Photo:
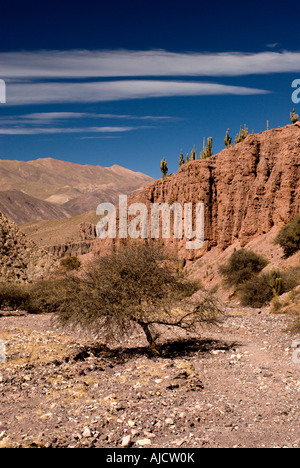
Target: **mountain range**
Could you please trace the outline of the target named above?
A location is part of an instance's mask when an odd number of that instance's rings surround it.
[[[106,202],[117,203],[119,194],[127,195],[140,190],[149,184],[153,183],[155,179],[139,172],[133,171],[117,165],[107,167],[88,165],[84,165],[48,158],[29,161],[18,161],[0,160],[0,209],[12,222],[23,223],[39,220],[47,220],[64,218],[77,215],[95,209],[99,203]]]

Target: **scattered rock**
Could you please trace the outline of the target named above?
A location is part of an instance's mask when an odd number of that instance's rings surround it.
[[[144,438],[146,439],[141,439],[137,440],[137,442],[136,443],[141,446],[150,445],[151,445],[152,442],[151,441],[149,438]]]
[[[122,441],[121,446],[125,448],[130,447],[132,444],[132,440],[130,435],[126,435],[128,436],[123,437]]]

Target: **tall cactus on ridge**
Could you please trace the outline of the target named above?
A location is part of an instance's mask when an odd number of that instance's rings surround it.
[[[181,149],[181,153],[179,157],[179,167],[181,167],[185,162],[182,150]]]
[[[232,140],[230,136],[229,135],[229,129],[227,129],[226,135],[224,141],[225,147],[228,148],[231,146],[231,142]]]
[[[160,166],[161,171],[163,175],[163,179],[165,179],[168,172],[167,162],[165,158],[164,157],[161,161]]]

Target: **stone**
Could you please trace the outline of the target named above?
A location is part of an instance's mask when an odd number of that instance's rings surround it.
[[[130,447],[132,443],[131,437],[132,436],[128,435],[124,437],[123,437],[122,441],[121,446],[125,448]]]
[[[137,440],[137,442],[136,443],[141,446],[150,445],[151,445],[151,440],[148,438],[144,438],[146,439],[141,439]]]
[[[167,418],[165,421],[166,424],[169,425],[173,425],[174,423],[174,419],[170,418]]]
[[[87,438],[91,437],[92,435],[91,431],[90,431],[89,427],[85,427],[83,433],[82,432],[82,437]]]

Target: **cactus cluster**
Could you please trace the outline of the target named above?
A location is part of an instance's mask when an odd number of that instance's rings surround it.
[[[210,157],[213,155],[212,148],[212,137],[207,139],[207,145],[205,142],[205,137],[203,140],[203,150],[200,154],[200,159],[205,159]],[[197,159],[197,152],[194,144],[190,154],[190,156],[188,152],[185,159],[182,152],[182,149],[179,158],[179,164],[180,168],[185,162],[193,161]],[[244,123],[244,127],[240,126],[240,129],[234,140],[234,144],[240,143],[245,140],[249,133],[249,130]],[[232,140],[229,134],[229,129],[227,129],[225,138],[224,140],[225,148],[230,148]],[[294,111],[290,113],[290,118],[293,125],[299,120],[299,115],[295,113],[295,109],[292,110]],[[267,130],[270,130],[269,120],[267,120]],[[254,130],[252,132],[254,135]],[[165,174],[163,177],[165,178]]]
[[[213,155],[212,146],[212,137],[209,137],[207,140],[207,146],[205,143],[205,137],[203,140],[203,150],[200,154],[200,159],[205,159],[210,157]]]
[[[280,270],[277,268],[273,268],[275,269],[271,269],[269,273],[270,281],[270,285],[272,289],[273,293],[274,298],[275,297],[279,296],[282,290],[282,279],[280,274]]]
[[[234,142],[236,144],[241,142],[244,141],[248,134],[248,129],[244,123],[244,127],[243,129],[241,125],[240,127],[239,134],[236,135]]]

